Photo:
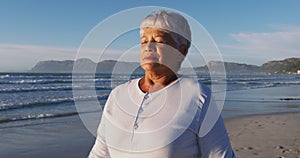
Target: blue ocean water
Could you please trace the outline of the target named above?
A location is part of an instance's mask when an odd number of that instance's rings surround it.
[[[110,92],[115,86],[125,82],[130,78],[137,78],[142,76],[136,75],[131,76],[121,75],[112,76],[107,74],[98,74],[94,76],[83,75],[79,75],[74,79],[71,74],[54,74],[20,73],[0,73],[0,128],[3,128],[28,124],[32,120],[42,119],[46,118],[48,119],[78,114],[74,104],[74,99],[82,101],[86,101],[97,98],[100,104],[103,106]],[[229,112],[228,116],[233,116],[240,109],[250,107],[243,107],[241,102],[261,102],[260,104],[274,101],[275,102],[280,101],[280,98],[274,98],[274,100],[265,100],[259,99],[260,94],[254,98],[242,96],[242,91],[269,87],[276,87],[300,85],[300,76],[275,76],[253,75],[228,75],[225,80],[211,80],[209,75],[204,74],[196,76],[200,82],[208,85],[212,84],[223,84],[227,82],[227,91],[231,94],[237,94],[227,98],[230,103],[239,102],[239,104],[230,104],[230,106],[225,106],[224,111]],[[88,87],[96,91],[95,95],[91,95],[83,93],[79,96],[73,97],[72,89],[75,90],[84,92]],[[300,104],[299,100],[295,100],[296,108],[300,109],[299,104]],[[277,110],[272,110],[275,112],[281,112],[282,108]],[[82,84],[72,84],[72,82],[80,83]]]

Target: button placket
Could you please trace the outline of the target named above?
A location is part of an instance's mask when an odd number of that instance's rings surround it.
[[[137,130],[139,126],[139,120],[140,114],[144,111],[143,109],[143,105],[145,101],[145,100],[149,98],[149,92],[147,92],[143,98],[143,99],[141,103],[137,112],[137,113],[134,123],[132,133],[132,139],[131,139],[132,141],[134,136],[135,130]]]

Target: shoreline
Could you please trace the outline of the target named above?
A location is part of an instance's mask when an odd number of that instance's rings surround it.
[[[26,126],[14,128],[0,129],[2,136],[2,143],[0,143],[0,157],[11,157],[12,154],[15,158],[43,157],[47,158],[54,157],[66,157],[79,158],[86,157],[90,150],[94,142],[95,138],[86,128],[77,116],[66,116],[68,117],[59,118],[49,123],[43,123],[30,126]],[[259,158],[270,157],[300,157],[300,121],[300,112],[282,112],[284,113],[263,114],[224,119],[230,139],[232,147],[237,157],[250,158],[255,157]]]
[[[296,111],[286,111],[278,112],[262,113],[252,114],[240,115],[224,118],[223,116],[223,120],[226,122],[229,122],[237,119],[241,119],[254,117],[259,116],[266,116],[270,115],[271,116],[290,114],[297,114],[299,113],[300,115],[300,110]]]
[[[233,149],[237,157],[246,158],[293,157],[300,158],[300,104],[299,100],[280,100],[280,98],[289,97],[299,98],[300,86],[294,86],[272,87],[245,90],[233,91],[228,92],[226,96],[228,100],[225,104],[222,112],[226,117],[223,116]],[[20,121],[21,124],[26,123],[26,126],[18,126],[9,128],[11,124],[2,124],[2,128],[0,128],[1,141],[0,146],[0,157],[29,158],[41,157],[48,158],[56,157],[77,158],[82,158],[87,156],[96,138],[89,132],[81,121],[78,115],[72,115],[70,116],[38,119],[34,120],[26,120]]]
[[[300,94],[300,85],[286,85],[288,86],[269,87],[245,90],[229,91],[226,93],[226,97],[222,111],[223,118],[234,118],[239,117],[266,114],[284,113],[289,112],[300,112],[300,100],[282,100],[282,98],[299,98]]]

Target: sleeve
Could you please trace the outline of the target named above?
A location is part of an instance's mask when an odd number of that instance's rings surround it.
[[[205,99],[202,100],[202,105],[200,117],[200,125],[198,131],[199,134],[197,140],[198,138],[198,147],[202,158],[235,158],[235,155],[232,149],[225,125],[219,110],[216,103],[211,95],[211,91],[207,88],[203,89],[205,94]],[[203,130],[208,132],[204,135],[201,133],[200,135],[200,130]]]
[[[235,155],[231,147],[230,141],[222,118],[221,115],[213,127],[206,135],[202,137],[198,137],[198,141],[199,149],[203,158],[235,158]]]
[[[109,96],[105,105],[102,115],[101,121],[97,130],[97,137],[95,141],[95,143],[92,148],[88,156],[88,158],[110,158],[110,156],[107,144],[106,145],[105,134],[105,125],[107,120],[106,119],[105,112],[106,114],[107,109],[110,105],[111,100],[113,93],[113,91],[112,91]]]
[[[88,158],[110,158],[110,157],[107,144],[106,145],[105,136],[105,119],[103,118],[106,118],[102,116],[101,122],[98,128],[97,133],[97,137],[95,141],[95,143],[90,152]]]

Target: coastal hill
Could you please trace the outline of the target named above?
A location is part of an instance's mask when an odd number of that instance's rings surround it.
[[[213,72],[211,73],[215,73],[222,72],[222,66],[224,63],[225,70],[226,68],[226,73],[238,74],[257,73],[261,73],[260,68],[259,66],[244,64],[228,62],[212,61],[211,61],[205,66],[204,67],[207,71],[209,70]],[[202,69],[203,69],[203,68],[199,68]]]
[[[74,63],[75,65],[76,72],[83,73],[87,72],[87,70],[91,72],[102,73],[110,73],[129,74],[136,73],[140,74],[145,72],[143,70],[138,63],[134,62],[129,62],[110,60],[106,60],[96,63],[89,59],[83,58],[79,59],[75,62],[73,60],[57,61],[53,60],[47,61],[41,61],[36,64],[29,72],[40,73],[71,73],[73,70]],[[211,73],[218,73],[222,72],[221,66],[224,64],[227,73],[238,74],[297,74],[297,71],[300,70],[300,58],[288,58],[283,60],[277,61],[270,61],[265,63],[260,66],[229,62],[214,61],[210,61],[207,65],[199,67],[195,67],[194,70],[182,68],[180,72],[184,73],[188,73],[194,71],[197,73],[208,73],[210,69]],[[91,71],[96,70],[97,71]]]
[[[275,61],[270,61],[265,63],[260,66],[244,64],[228,62],[212,61],[207,64],[207,66],[204,66],[204,69],[208,70],[208,66],[209,67],[213,70],[217,70],[215,71],[220,72],[220,68],[223,63],[224,65],[227,73],[240,74],[297,74],[298,70],[300,70],[300,58],[287,58],[287,59]],[[203,68],[199,68],[202,69],[203,71]]]
[[[92,72],[108,74],[113,73],[111,72],[122,74],[140,73],[144,73],[142,68],[141,68],[139,63],[131,62],[127,62],[111,60],[105,60],[98,63],[96,63],[91,60],[86,58],[82,58],[75,61],[71,60],[57,61],[53,60],[47,61],[41,61],[36,64],[29,72],[38,73],[72,73],[73,69],[73,65],[74,66],[74,70],[79,73],[83,73]]]
[[[270,61],[266,63],[265,63],[261,66],[261,70],[264,72],[274,74],[290,74],[297,73],[298,70],[300,70],[300,58],[286,58],[288,59],[277,61]]]

